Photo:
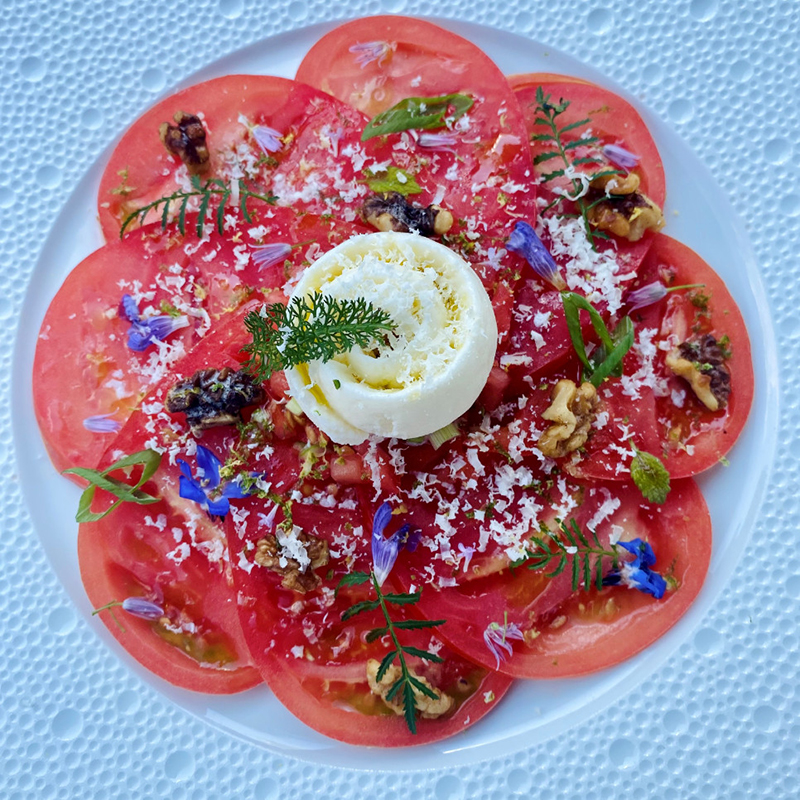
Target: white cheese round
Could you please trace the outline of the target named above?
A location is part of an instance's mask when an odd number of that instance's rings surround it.
[[[405,439],[427,435],[454,421],[472,405],[485,385],[494,360],[497,342],[497,328],[491,302],[471,266],[446,246],[415,234],[385,232],[355,236],[322,256],[304,272],[291,297],[321,292],[339,299],[364,298],[390,315],[397,328],[368,349],[355,348],[326,363],[315,361],[285,371],[291,392],[306,415],[333,441],[342,444],[359,444],[372,435]]]

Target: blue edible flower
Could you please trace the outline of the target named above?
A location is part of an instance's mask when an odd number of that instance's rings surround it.
[[[241,499],[249,496],[250,492],[242,487],[238,477],[225,485],[221,492],[217,491],[220,484],[220,468],[223,464],[211,451],[198,444],[197,449],[197,468],[198,478],[194,477],[190,466],[182,459],[176,459],[181,471],[179,495],[183,498],[193,500],[212,516],[225,517],[230,509],[229,499]]]
[[[655,556],[650,544],[638,538],[628,541],[620,541],[616,544],[635,556],[631,562],[623,562],[618,569],[611,572],[603,581],[604,585],[617,585],[622,584],[650,595],[657,599],[663,597],[667,587],[665,579],[659,574],[649,569],[655,564]]]
[[[387,538],[383,534],[392,517],[392,511],[389,502],[384,502],[377,511],[373,519],[372,544],[373,568],[374,574],[379,586],[383,584],[394,565],[400,550],[405,548],[412,552],[416,549],[421,533],[417,528],[413,530],[409,524],[404,525]]]
[[[530,224],[519,219],[506,245],[507,249],[520,255],[525,258],[536,273],[559,290],[567,289],[566,284],[559,272],[558,266],[550,253],[546,248]]]
[[[164,614],[164,610],[160,605],[140,597],[129,597],[122,601],[121,606],[127,613],[145,619],[153,620],[161,618]]]
[[[140,315],[136,301],[128,294],[123,294],[120,306],[119,314],[132,323],[128,333],[128,348],[138,352],[144,351],[156,341],[163,341],[172,333],[189,325],[189,319],[184,315],[175,317],[168,315],[161,315],[143,318]]]

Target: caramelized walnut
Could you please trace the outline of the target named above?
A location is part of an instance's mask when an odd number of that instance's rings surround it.
[[[361,212],[365,221],[380,231],[408,232],[413,230],[427,237],[447,233],[453,225],[453,217],[450,212],[435,205],[424,207],[413,206],[399,191],[373,195],[364,202]]]
[[[206,143],[206,131],[201,120],[195,115],[180,111],[174,115],[175,125],[171,125],[167,122],[162,123],[159,128],[159,135],[168,152],[180,158],[192,175],[204,172],[209,166],[210,156]]]
[[[404,711],[400,693],[397,693],[390,701],[386,696],[395,682],[401,677],[401,668],[397,665],[391,665],[378,683],[377,676],[380,665],[379,661],[375,659],[369,659],[367,663],[367,678],[371,691],[382,699],[380,700],[397,715],[402,715]],[[454,704],[453,698],[433,687],[425,677],[419,676],[410,670],[411,674],[418,680],[437,695],[436,699],[429,697],[414,687],[414,704],[421,717],[427,719],[432,719],[440,717],[449,712]]]
[[[658,231],[666,224],[660,208],[644,194],[637,192],[633,193],[607,197],[603,195],[589,196],[590,206],[587,211],[587,217],[590,224],[599,230],[606,231],[632,242],[639,241],[647,230]],[[594,206],[590,204],[602,197]]]
[[[710,334],[706,334],[697,341],[688,341],[683,343],[669,353],[666,358],[666,365],[674,373],[688,382],[697,398],[711,411],[716,411],[725,406],[731,391],[730,380],[730,373],[724,362],[724,355],[716,339]]]
[[[602,190],[604,193],[616,195],[627,195],[632,194],[638,190],[640,183],[639,177],[634,173],[628,173],[624,175],[616,174],[604,174],[592,180],[590,185],[593,189]]]
[[[291,534],[283,534],[279,531],[277,535],[269,534],[257,542],[254,558],[255,563],[281,575],[283,587],[301,593],[305,593],[319,587],[321,580],[314,570],[329,563],[329,545],[327,541],[306,533],[295,527]]]
[[[235,424],[241,420],[241,410],[247,406],[262,402],[265,396],[261,386],[255,383],[252,377],[242,370],[237,371],[227,368],[200,370],[187,379],[178,382],[169,389],[165,402],[165,409],[171,413],[184,413],[193,433],[197,435],[209,428]]]
[[[594,411],[597,401],[596,388],[586,381],[579,387],[571,380],[564,379],[557,382],[553,389],[551,405],[542,414],[543,418],[554,423],[539,438],[537,446],[544,455],[553,458],[562,457],[580,448],[587,440],[594,416]]]

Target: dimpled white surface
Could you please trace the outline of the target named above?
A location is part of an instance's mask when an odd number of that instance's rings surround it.
[[[5,650],[0,679],[0,798],[23,798],[254,798],[506,798],[518,796],[556,800],[620,797],[725,799],[796,797],[800,771],[800,625],[796,608],[800,593],[800,547],[798,543],[798,372],[794,364],[800,339],[799,292],[794,276],[800,244],[797,136],[800,119],[799,5],[785,0],[645,2],[602,0],[486,3],[441,1],[434,6],[413,0],[363,0],[338,6],[322,0],[224,0],[177,5],[151,1],[94,3],[86,0],[3,0],[0,33],[1,114],[0,228],[2,401],[0,439],[5,515],[0,542],[0,620]],[[372,771],[326,766],[309,753],[303,761],[248,744],[193,717],[129,671],[90,629],[51,568],[22,499],[12,443],[12,347],[23,302],[44,238],[73,190],[103,149],[164,90],[228,53],[274,35],[343,17],[378,13],[435,14],[465,34],[464,21],[494,26],[568,53],[625,87],[692,147],[733,203],[745,225],[766,287],[780,353],[781,409],[777,465],[734,576],[665,664],[617,701],[538,745],[486,760],[478,749],[458,768],[443,758],[444,769]],[[15,387],[28,378],[17,373]]]

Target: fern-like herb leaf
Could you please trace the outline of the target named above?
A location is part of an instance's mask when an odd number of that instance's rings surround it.
[[[177,221],[178,229],[183,236],[186,232],[186,217],[190,200],[199,197],[199,203],[195,230],[198,238],[202,238],[212,202],[216,199],[217,207],[214,217],[217,230],[222,235],[224,228],[224,218],[228,202],[233,193],[233,185],[225,182],[218,178],[212,178],[204,182],[196,175],[191,178],[191,190],[179,190],[169,195],[161,197],[133,211],[122,221],[119,238],[123,238],[126,231],[134,222],[144,225],[149,212],[161,209],[161,228],[166,231],[172,210],[178,208]],[[239,205],[244,218],[248,222],[252,221],[247,208],[247,201],[252,198],[259,199],[270,204],[275,204],[276,196],[262,194],[252,190],[242,179],[238,179]]]
[[[566,198],[574,201],[584,225],[585,232],[592,248],[596,249],[595,238],[609,238],[593,230],[588,218],[590,203],[585,197],[585,180],[590,182],[601,175],[614,174],[623,174],[618,170],[610,170],[597,159],[590,156],[573,158],[571,153],[579,147],[598,143],[598,137],[588,136],[564,140],[564,134],[573,132],[590,124],[591,118],[582,119],[560,127],[558,119],[569,107],[570,101],[562,99],[557,103],[553,103],[540,85],[536,90],[535,117],[534,124],[549,128],[549,134],[537,134],[531,137],[532,141],[547,143],[553,149],[535,157],[534,164],[560,157],[565,168],[542,175],[542,180],[546,183],[568,174],[571,182],[571,189]],[[598,171],[579,177],[573,172],[575,166],[595,164],[601,167]]]
[[[444,624],[445,620],[422,620],[408,619],[395,621],[390,616],[389,605],[411,605],[419,601],[421,593],[399,594],[383,593],[373,570],[369,573],[357,572],[343,577],[336,591],[343,587],[365,584],[364,575],[370,580],[377,599],[359,601],[340,614],[343,621],[361,613],[380,608],[385,624],[369,631],[366,636],[366,642],[373,642],[388,635],[391,641],[392,648],[381,660],[375,679],[380,683],[392,665],[397,661],[401,672],[400,677],[390,686],[385,699],[390,702],[399,699],[407,726],[412,734],[417,733],[417,721],[415,693],[420,693],[433,699],[438,699],[437,693],[414,675],[407,663],[406,655],[435,663],[441,663],[442,659],[436,654],[413,646],[400,644],[397,631],[437,627]]]
[[[611,569],[617,569],[620,563],[619,550],[615,543],[604,549],[594,531],[592,534],[593,544],[573,518],[567,525],[561,520],[557,520],[557,529],[553,532],[547,527],[541,536],[531,536],[530,540],[535,548],[526,549],[524,557],[512,563],[514,567],[524,566],[532,570],[541,571],[551,568],[544,576],[552,579],[560,574],[570,565],[572,588],[576,592],[579,588],[589,592],[593,587],[599,589],[603,587],[604,565],[610,563]]]
[[[252,312],[245,317],[245,325],[253,340],[242,349],[250,355],[244,367],[258,380],[265,381],[273,372],[315,360],[326,362],[356,346],[366,349],[395,329],[396,325],[385,311],[376,308],[364,298],[341,300],[317,292],[310,295],[292,298],[288,306],[278,303],[264,306],[260,312]]]

